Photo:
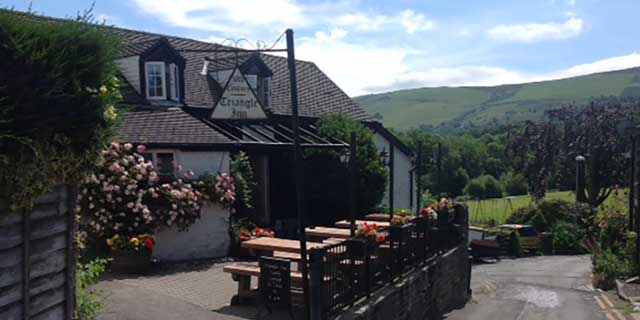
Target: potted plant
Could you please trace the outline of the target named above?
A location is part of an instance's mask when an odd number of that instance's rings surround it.
[[[150,269],[152,252],[155,245],[155,239],[152,235],[146,234],[142,234],[135,236],[122,236],[117,234],[105,241],[111,250],[113,259],[111,268],[115,273],[138,274],[146,273]]]
[[[363,245],[367,247],[367,252],[374,252],[378,244],[384,242],[386,239],[385,235],[379,230],[379,226],[376,224],[371,224],[365,223],[358,226],[355,233],[355,240],[362,241]],[[362,252],[358,255],[364,255],[364,252]]]
[[[390,222],[389,232],[389,236],[392,241],[399,241],[403,238],[403,234],[407,232],[409,225],[407,216],[394,215]]]

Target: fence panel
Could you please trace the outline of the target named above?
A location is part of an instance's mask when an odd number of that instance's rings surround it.
[[[0,199],[0,319],[71,319],[73,314],[75,291],[73,245],[74,219],[71,209],[71,200],[67,188],[59,185],[51,192],[39,198],[30,212],[10,212],[7,199]]]

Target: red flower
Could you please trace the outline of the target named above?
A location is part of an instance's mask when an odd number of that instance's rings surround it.
[[[381,243],[385,241],[385,235],[382,235],[382,234],[378,236],[376,240],[379,243]]]
[[[144,244],[146,248],[147,247],[150,251],[153,248],[154,244],[153,240],[149,238],[148,238],[144,240]]]

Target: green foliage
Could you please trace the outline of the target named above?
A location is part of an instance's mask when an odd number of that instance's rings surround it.
[[[76,306],[74,319],[83,320],[96,320],[104,306],[101,293],[88,288],[92,285],[96,283],[101,274],[103,274],[109,262],[109,259],[98,258],[91,261],[86,264],[77,263],[76,270]]]
[[[235,190],[237,203],[247,208],[252,208],[253,195],[253,191],[256,186],[252,167],[248,157],[245,152],[242,151],[232,157],[230,164],[230,173],[234,179]]]
[[[74,21],[46,22],[9,11],[1,11],[0,16],[0,99],[0,194],[10,197],[12,209],[29,208],[35,198],[49,190],[54,183],[64,182],[71,183],[79,180],[93,164],[99,152],[109,140],[116,117],[114,103],[119,98],[116,66],[114,62],[118,54],[118,40],[111,35],[88,24],[90,18],[82,17]]]
[[[539,233],[549,229],[549,225],[546,219],[544,214],[538,210],[537,211],[534,215],[530,220],[530,223]]]
[[[503,187],[505,192],[510,196],[523,195],[527,194],[528,190],[527,181],[523,175],[515,173],[511,171],[504,174],[500,177],[500,181]]]
[[[465,186],[464,193],[477,199],[486,198],[500,198],[502,195],[502,187],[499,181],[494,177],[490,175],[484,175],[470,180],[468,184]]]
[[[622,130],[633,121],[633,114],[640,103],[636,100],[630,102],[600,99],[583,108],[568,106],[547,112],[547,121],[543,123],[528,123],[521,131],[514,135],[510,145],[511,152],[514,156],[514,168],[526,176],[532,196],[542,198],[549,187],[553,185],[572,187],[574,183],[575,159],[580,155],[585,157],[586,174],[585,189],[580,191],[591,206],[596,207],[606,200],[612,191],[612,187],[627,179],[628,160],[626,156],[630,149],[630,135]]]
[[[476,178],[471,180],[470,180],[464,189],[464,193],[476,199],[479,199],[484,198],[485,192],[484,186],[484,182],[480,178]]]
[[[406,132],[397,134],[401,139],[415,151],[420,143],[422,148],[420,171],[424,173],[421,179],[423,187],[434,194],[451,197],[456,197],[462,194],[464,188],[468,183],[470,178],[475,178],[487,174],[498,177],[510,169],[510,159],[506,152],[506,137],[502,134],[485,134],[481,136],[464,135],[439,137],[428,133],[423,130],[411,129]],[[438,157],[438,150],[442,151]],[[437,149],[440,142],[441,148]]]
[[[600,252],[594,253],[592,256],[593,272],[601,278],[605,288],[612,286],[615,280],[631,276],[634,274],[634,269],[630,260],[613,252],[609,249],[605,249]]]
[[[570,223],[562,221],[557,223],[552,229],[553,235],[553,247],[555,253],[568,254],[581,253],[585,252],[582,245],[586,238],[585,231],[577,226],[575,223]]]
[[[357,149],[356,166],[358,181],[358,193],[357,200],[358,212],[366,212],[378,206],[382,200],[387,182],[387,170],[380,161],[374,138],[373,132],[365,127],[360,123],[341,114],[322,115],[317,123],[318,131],[322,136],[335,138],[349,142],[352,132],[356,133]],[[329,150],[308,150],[306,154],[307,169],[305,173],[305,179],[315,182],[306,186],[312,189],[321,187],[325,190],[333,189],[329,196],[315,199],[314,194],[320,196],[318,192],[307,193],[315,204],[311,210],[318,210],[318,215],[327,215],[327,211],[337,211],[348,212],[349,205],[348,200],[348,167],[339,161],[339,155],[337,151]],[[327,192],[322,192],[323,196]]]
[[[543,200],[528,206],[517,209],[507,220],[507,223],[520,224],[533,224],[534,217],[537,215],[542,215],[547,225],[538,225],[540,231],[550,231],[558,222],[567,222],[575,224],[590,235],[592,235],[595,216],[596,212],[587,205],[583,204],[579,204],[560,199],[554,199],[550,200]],[[535,219],[539,222],[543,221],[540,217]]]
[[[393,128],[426,127],[433,131],[444,134],[456,134],[476,128],[494,127],[498,125],[519,123],[528,120],[537,121],[543,118],[545,110],[561,105],[572,103],[585,103],[593,96],[620,96],[625,92],[624,88],[634,88],[634,78],[640,74],[640,68],[630,69],[565,79],[515,85],[504,85],[491,87],[425,88],[397,91],[356,97],[355,101],[371,114],[380,114],[385,125]]]

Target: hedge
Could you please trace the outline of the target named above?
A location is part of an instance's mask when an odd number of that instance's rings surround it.
[[[98,153],[111,139],[117,115],[114,105],[119,98],[116,66],[114,62],[118,55],[119,39],[90,24],[91,17],[80,17],[73,21],[57,20],[47,20],[27,14],[6,10],[0,10],[0,103],[0,198],[8,197],[13,210],[29,208],[35,198],[44,193],[57,183],[73,183],[83,176],[93,163]]]

